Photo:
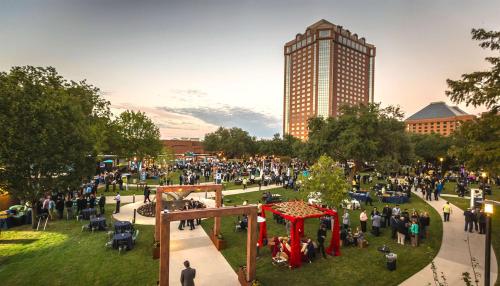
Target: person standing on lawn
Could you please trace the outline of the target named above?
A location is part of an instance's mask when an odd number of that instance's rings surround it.
[[[412,223],[410,227],[411,241],[412,246],[416,247],[417,246],[418,246],[419,228],[419,226],[416,220],[412,220]]]
[[[322,254],[324,259],[328,258],[326,256],[324,245],[324,243],[326,239],[327,234],[326,229],[324,224],[323,223],[317,233],[318,247],[318,251]]]
[[[449,221],[450,217],[451,212],[452,214],[452,209],[450,203],[447,201],[445,205],[443,206],[443,210],[444,222],[445,222]]]
[[[366,231],[366,227],[368,218],[365,209],[362,209],[361,213],[360,214],[360,223],[362,232],[365,233]]]
[[[105,211],[105,201],[106,199],[103,193],[102,192],[98,202],[99,207],[100,211],[100,214],[101,216],[104,215]]]

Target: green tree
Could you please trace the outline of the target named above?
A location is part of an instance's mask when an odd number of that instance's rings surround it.
[[[485,106],[489,111],[476,120],[466,122],[457,130],[453,133],[453,145],[449,153],[471,168],[484,169],[494,176],[499,174],[500,142],[500,117],[498,116],[500,97],[500,31],[487,31],[483,29],[472,29],[472,38],[480,42],[479,47],[486,49],[490,49],[495,55],[484,59],[493,66],[487,71],[480,71],[462,75],[461,80],[447,80],[449,90],[445,93],[456,103],[460,103],[464,102],[475,107],[481,106]]]
[[[125,156],[129,158],[136,157],[141,160],[148,157],[152,158],[157,156],[162,150],[163,146],[160,140],[160,133],[159,129],[145,113],[132,111],[127,110],[121,113],[112,123],[112,129],[115,135],[118,139],[117,146],[120,155]]]
[[[299,176],[302,183],[301,192],[303,192],[304,198],[311,192],[321,192],[320,197],[322,202],[330,206],[338,207],[347,196],[349,190],[349,186],[344,175],[343,170],[335,166],[334,160],[330,157],[326,155],[322,155],[314,165],[310,169],[309,176],[305,178],[302,174]]]
[[[399,108],[390,106],[385,108],[380,108],[380,104],[369,104],[356,106],[343,106],[341,110],[342,114],[336,118],[314,118],[309,121],[309,141],[307,145],[307,158],[312,159],[324,153],[347,165],[347,161],[353,160],[355,164],[351,171],[350,176],[361,170],[365,162],[382,162],[381,166],[385,166],[389,163],[396,167],[412,159],[412,150],[408,137],[404,130],[404,124],[401,120],[403,115]]]
[[[467,106],[471,105],[475,107],[480,106],[485,106],[494,113],[498,112],[500,99],[500,31],[487,31],[483,29],[472,29],[472,39],[480,41],[479,47],[496,52],[496,57],[488,57],[484,59],[491,64],[492,68],[487,71],[480,71],[462,75],[460,80],[454,80],[448,79],[447,82],[449,88],[446,92],[453,102],[458,103],[465,102]]]
[[[434,163],[438,163],[439,158],[443,158],[447,156],[449,150],[452,144],[452,141],[450,137],[446,137],[435,133],[429,134],[411,134],[410,137],[414,150],[415,155],[417,159],[427,162]]]
[[[498,115],[490,112],[484,114],[476,120],[464,122],[460,128],[453,133],[453,145],[450,150],[449,153],[463,163],[469,168],[474,169],[482,169],[487,172],[493,177],[500,174],[500,121]]]
[[[215,132],[209,133],[205,135],[204,142],[204,148],[208,151],[216,152],[223,151],[228,158],[239,158],[246,156],[253,155],[257,150],[257,146],[255,137],[250,136],[248,132],[236,127],[230,128],[219,127]]]
[[[34,205],[44,194],[57,188],[75,187],[80,185],[83,179],[93,174],[95,167],[95,155],[99,148],[95,142],[101,142],[95,122],[104,122],[109,114],[109,103],[101,98],[98,89],[86,83],[64,80],[53,67],[44,68],[27,66],[13,68],[8,72],[0,73],[0,139],[0,180],[9,193],[22,200],[29,201]],[[35,224],[36,208],[32,212],[34,225]]]

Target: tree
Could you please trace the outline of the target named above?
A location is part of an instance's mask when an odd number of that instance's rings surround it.
[[[500,123],[499,116],[490,112],[484,114],[476,120],[464,122],[462,126],[453,133],[453,145],[450,150],[449,153],[463,163],[469,168],[474,169],[482,169],[487,172],[493,177],[500,174]]]
[[[215,132],[209,133],[205,135],[204,142],[204,148],[208,151],[216,152],[223,151],[228,158],[240,158],[243,156],[253,155],[257,150],[257,146],[255,137],[251,137],[248,133],[240,128],[235,127],[228,129],[223,127],[219,127]]]
[[[160,140],[160,132],[158,127],[142,112],[129,111],[128,110],[121,113],[112,123],[115,135],[118,139],[117,147],[119,150],[118,154],[129,158],[136,157],[140,160],[147,157],[156,157],[162,150],[163,146]]]
[[[44,68],[27,66],[12,68],[9,73],[4,72],[0,73],[0,143],[0,179],[2,186],[15,197],[35,204],[45,193],[55,189],[79,186],[84,178],[92,175],[95,169],[96,142],[100,141],[95,123],[104,121],[109,113],[109,103],[100,97],[99,90],[83,81],[77,82],[64,80],[52,67]],[[36,208],[32,208],[33,224],[36,224]]]
[[[440,157],[446,157],[450,148],[452,144],[452,141],[450,137],[446,137],[435,133],[429,134],[411,134],[410,137],[414,150],[415,155],[417,159],[427,162],[438,163]]]
[[[450,89],[445,92],[449,96],[453,102],[458,103],[465,102],[467,106],[471,105],[475,107],[484,105],[494,113],[498,112],[500,99],[500,56],[495,57],[488,57],[484,59],[492,65],[491,70],[487,71],[474,72],[469,74],[463,74],[460,80],[454,80],[448,79],[447,83]],[[487,31],[483,29],[472,29],[472,39],[480,41],[479,47],[488,48],[492,51],[500,52],[500,31]]]
[[[489,109],[489,113],[484,113],[481,117],[475,120],[463,123],[460,129],[456,130],[453,135],[453,145],[449,153],[471,168],[482,169],[487,171],[493,176],[499,174],[500,142],[500,119],[498,115],[500,98],[500,55],[500,31],[487,31],[483,29],[472,29],[472,39],[480,41],[479,46],[483,48],[488,49],[496,53],[497,57],[488,57],[484,59],[492,65],[491,70],[470,73],[462,75],[461,80],[447,80],[449,90],[445,93],[456,103],[464,102],[475,107],[484,106]]]
[[[349,190],[349,185],[346,180],[342,169],[335,166],[335,162],[330,156],[322,155],[314,165],[310,169],[309,175],[307,178],[300,174],[300,179],[302,183],[301,189],[304,193],[304,197],[308,195],[311,192],[320,192],[320,198],[322,202],[330,206],[338,207],[346,197]]]
[[[309,140],[306,153],[310,160],[324,153],[341,162],[347,166],[347,161],[353,160],[354,164],[350,176],[361,170],[365,162],[384,162],[380,165],[385,167],[388,163],[398,167],[402,163],[408,162],[412,156],[410,143],[407,135],[404,130],[404,124],[401,120],[403,116],[399,108],[390,106],[385,108],[380,108],[380,104],[370,104],[355,106],[343,106],[341,110],[342,114],[336,118],[314,118],[309,121]]]

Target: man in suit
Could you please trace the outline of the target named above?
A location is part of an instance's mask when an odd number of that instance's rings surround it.
[[[190,267],[190,264],[188,260],[184,261],[184,265],[186,269],[182,270],[181,272],[181,276],[180,281],[182,286],[193,286],[195,285],[194,281],[196,274],[196,270]]]

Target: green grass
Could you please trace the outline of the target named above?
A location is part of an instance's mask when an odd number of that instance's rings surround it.
[[[497,262],[500,258],[500,206],[494,204],[494,212],[492,216],[492,246],[495,252],[497,258]],[[445,199],[456,206],[463,210],[467,209],[470,205],[470,200],[462,198],[446,197]],[[495,285],[500,286],[500,279],[498,279]],[[462,214],[455,214],[455,216],[462,217]]]
[[[427,265],[437,253],[440,247],[442,234],[442,224],[439,214],[421,199],[413,196],[410,204],[402,205],[406,208],[428,211],[431,217],[430,238],[426,240],[417,248],[397,245],[390,237],[390,229],[383,229],[382,236],[378,237],[366,234],[370,245],[367,249],[351,248],[341,248],[342,255],[338,257],[329,257],[326,261],[321,258],[317,259],[311,264],[303,264],[301,268],[291,270],[271,265],[271,253],[268,247],[261,248],[260,257],[257,261],[257,279],[265,285],[355,285],[397,285]],[[245,263],[246,232],[234,232],[234,225],[237,219],[236,217],[222,218],[221,229],[228,247],[221,251],[232,267],[236,270]],[[388,245],[398,256],[398,271],[391,272],[385,269],[385,257],[376,249],[384,244]],[[225,196],[226,205],[239,204],[244,200],[254,203],[261,198],[261,191],[251,193]],[[271,213],[266,213],[269,238],[276,235],[286,235],[285,227],[274,222]],[[310,219],[305,221],[305,235],[315,240],[319,222],[318,219]],[[280,193],[285,198],[289,199],[300,198],[300,194],[291,190],[279,189],[272,189],[271,193]],[[351,227],[359,226],[359,211],[353,211],[351,215]],[[206,220],[202,223],[206,231],[210,232],[213,224],[213,220]],[[374,203],[380,209],[384,206],[379,203]]]
[[[153,260],[151,254],[152,239],[154,230],[152,226],[135,226],[140,231],[137,243],[133,250],[120,255],[116,249],[106,249],[104,245],[108,239],[106,232],[81,232],[81,226],[85,223],[74,220],[70,221],[62,221],[49,222],[47,231],[33,232],[29,226],[17,227],[1,233],[0,240],[0,280],[2,285],[151,285],[155,285],[158,278],[158,260]],[[108,225],[111,221],[110,215],[114,207],[110,204],[106,209],[108,214],[107,219]]]

